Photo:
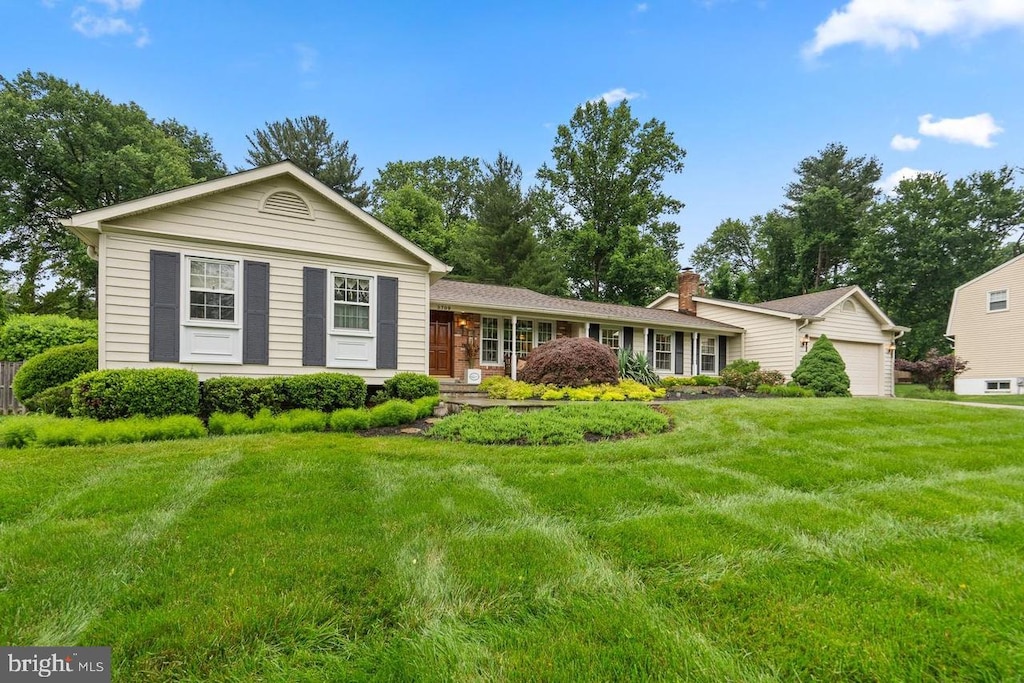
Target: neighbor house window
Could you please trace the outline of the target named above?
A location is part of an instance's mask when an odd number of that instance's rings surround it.
[[[537,326],[537,345],[543,344],[554,338],[554,324],[551,322],[538,321]]]
[[[717,337],[701,337],[700,344],[700,369],[701,373],[717,373]]]
[[[1010,387],[1011,385],[1010,380],[998,380],[996,381],[986,381],[986,391],[991,392],[995,392],[1010,391]]]
[[[333,325],[335,329],[357,330],[370,331],[371,284],[371,278],[344,274],[334,274],[333,279]]]
[[[207,321],[236,322],[236,295],[238,288],[238,262],[201,258],[189,258],[189,319],[193,321]]]
[[[654,338],[654,366],[656,370],[672,371],[672,347],[673,335],[669,333],[656,332]]]
[[[602,327],[600,331],[601,343],[609,347],[616,352],[621,348],[621,340],[622,334],[621,329],[615,328],[606,328]]]
[[[498,318],[490,317],[482,317],[481,322],[481,363],[500,363],[499,344],[499,336],[498,331],[499,327]]]
[[[988,312],[994,312],[1007,310],[1008,306],[1008,291],[1007,289],[993,291],[988,293]]]

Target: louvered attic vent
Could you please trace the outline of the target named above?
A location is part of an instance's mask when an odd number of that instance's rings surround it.
[[[266,197],[261,208],[262,212],[308,219],[313,219],[311,208],[298,194],[288,191],[279,191],[273,193]]]

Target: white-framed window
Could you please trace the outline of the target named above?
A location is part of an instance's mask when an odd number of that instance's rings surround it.
[[[198,257],[187,257],[188,277],[188,305],[187,320],[195,322],[238,325],[240,318],[238,314],[239,266],[238,261]]]
[[[718,341],[717,336],[702,336],[700,340],[700,372],[703,373],[717,374],[717,363]]]
[[[481,318],[481,364],[499,364],[501,360],[499,349],[500,342],[498,330],[499,330],[499,319],[495,317],[487,317],[485,316]]]
[[[371,332],[371,306],[373,295],[373,277],[342,273],[332,273],[332,326],[334,330]]]
[[[673,333],[669,332],[654,332],[654,369],[662,371],[673,371],[672,361],[673,357]]]
[[[991,380],[986,382],[986,392],[1009,392],[1011,387],[1011,380]]]
[[[528,353],[534,348],[535,342],[534,333],[535,329],[533,320],[527,320],[517,319],[516,342],[516,353],[521,358],[525,358]]]
[[[536,342],[538,346],[552,340],[554,337],[554,323],[547,321],[537,321]]]
[[[1002,289],[1000,290],[990,291],[987,296],[988,304],[987,312],[996,312],[1008,310],[1008,289]]]
[[[600,327],[600,339],[601,343],[609,347],[617,353],[621,349],[622,335],[622,328]]]

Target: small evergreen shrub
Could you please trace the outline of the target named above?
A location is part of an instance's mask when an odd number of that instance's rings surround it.
[[[100,370],[84,374],[72,380],[71,401],[71,414],[77,417],[86,417],[101,420],[108,420],[136,416],[159,417],[178,414],[196,415],[199,405],[199,383],[196,373],[183,369],[157,368],[153,369],[122,369]]]
[[[439,381],[426,375],[409,372],[402,372],[385,381],[382,392],[384,399],[400,399],[408,401],[414,401],[420,398],[439,395]]]
[[[532,350],[527,357],[522,369],[517,375],[522,381],[534,384],[549,384],[559,387],[580,387],[592,384],[614,384],[618,382],[619,364],[615,354],[610,348],[591,338],[562,337],[545,343]]]
[[[23,402],[27,410],[34,412],[67,418],[71,416],[73,380],[54,387],[43,390]]]
[[[320,432],[325,431],[328,422],[329,414],[317,410],[303,409],[295,409],[279,414],[273,418],[278,431],[290,433],[305,432]]]
[[[417,412],[412,403],[399,399],[392,399],[369,410],[369,427],[373,428],[397,426],[415,421]]]
[[[756,393],[784,397],[814,397],[816,393],[812,390],[795,385],[784,385],[762,384],[756,388]]]
[[[264,408],[279,412],[284,402],[283,382],[285,378],[279,377],[260,378],[226,376],[205,380],[201,385],[200,416],[207,418],[216,412],[227,413],[241,413],[251,417]]]
[[[342,408],[360,408],[366,403],[367,386],[364,380],[357,376],[331,372],[323,372],[312,374],[291,376],[284,379],[281,384],[284,409],[303,409],[316,410],[329,413]]]
[[[436,407],[440,402],[440,396],[424,396],[412,402],[416,412],[416,419],[424,419],[432,416]]]
[[[8,318],[0,329],[0,361],[23,361],[52,348],[77,344],[91,340],[96,340],[98,336],[98,329],[96,320],[83,320],[61,315],[15,315]]]
[[[365,409],[344,408],[333,412],[330,416],[329,421],[330,428],[334,431],[339,432],[350,432],[368,429],[370,424],[370,418],[369,411]]]
[[[249,434],[268,433],[276,431],[278,426],[270,409],[264,408],[257,412],[254,416],[250,417],[242,413],[215,413],[209,416],[208,425],[210,433],[214,435],[226,435]]]
[[[792,376],[795,383],[802,387],[812,389],[818,397],[828,397],[832,396],[845,397],[850,396],[850,380],[845,370],[845,362],[827,337],[822,335],[802,359]]]
[[[626,349],[620,349],[617,355],[619,380],[632,380],[648,386],[659,386],[660,379],[649,363],[646,355]]]
[[[692,378],[694,386],[707,387],[713,387],[720,386],[721,382],[720,378],[716,376],[706,375],[697,375]]]
[[[23,403],[42,391],[59,386],[86,372],[96,370],[98,365],[98,346],[95,339],[78,344],[51,348],[27,359],[17,372],[12,385],[13,393]]]

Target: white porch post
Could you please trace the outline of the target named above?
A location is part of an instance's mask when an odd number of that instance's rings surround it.
[[[511,379],[516,382],[517,379],[517,367],[518,363],[517,346],[517,315],[513,315],[512,318],[511,361],[510,365],[511,373]]]

